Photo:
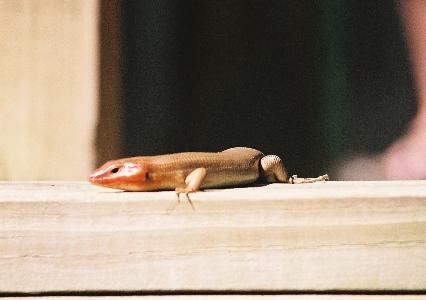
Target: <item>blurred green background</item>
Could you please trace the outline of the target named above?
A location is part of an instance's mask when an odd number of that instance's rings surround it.
[[[396,3],[392,1],[260,1],[135,1],[123,1],[122,37],[123,43],[124,149],[125,156],[150,155],[183,151],[220,151],[230,147],[243,146],[256,148],[267,154],[277,154],[283,159],[290,173],[296,173],[300,176],[314,176],[329,172],[333,162],[349,153],[380,153],[403,133],[416,111],[416,101],[409,61]]]

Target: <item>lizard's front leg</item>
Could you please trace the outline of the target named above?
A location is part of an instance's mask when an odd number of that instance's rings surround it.
[[[207,173],[207,169],[205,168],[198,168],[194,170],[186,177],[185,182],[186,186],[185,188],[181,188],[179,187],[175,189],[176,195],[177,193],[178,200],[179,202],[179,195],[183,192],[186,196],[193,209],[194,209],[192,202],[187,194],[192,193],[198,191]]]

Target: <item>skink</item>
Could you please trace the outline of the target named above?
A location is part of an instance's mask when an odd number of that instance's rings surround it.
[[[130,191],[175,190],[178,196],[182,193],[187,195],[200,189],[230,187],[247,185],[256,182],[270,183],[274,182],[291,183],[301,183],[328,180],[328,174],[314,178],[299,178],[295,176],[289,177],[280,157],[273,155],[265,155],[258,150],[242,147],[228,149],[218,153],[190,152],[153,156],[133,157],[110,161],[91,173],[88,179],[93,185]]]

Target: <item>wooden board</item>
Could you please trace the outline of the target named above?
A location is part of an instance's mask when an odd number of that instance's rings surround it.
[[[209,291],[259,291],[263,292],[280,291],[339,291],[420,292],[426,290],[426,181],[389,182],[330,182],[301,185],[273,184],[267,186],[203,191],[191,195],[194,211],[183,196],[179,205],[174,192],[131,193],[95,187],[85,182],[0,182],[0,292],[11,293],[63,292],[68,293],[80,291],[98,292]]]

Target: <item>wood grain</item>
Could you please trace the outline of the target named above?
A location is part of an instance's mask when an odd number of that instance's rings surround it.
[[[272,184],[267,186],[204,191],[191,195],[195,211],[184,198],[178,203],[174,192],[131,193],[95,187],[83,182],[0,182],[0,292],[141,291],[357,291],[424,291],[426,287],[426,181],[409,181],[404,182],[331,182],[302,185]]]

